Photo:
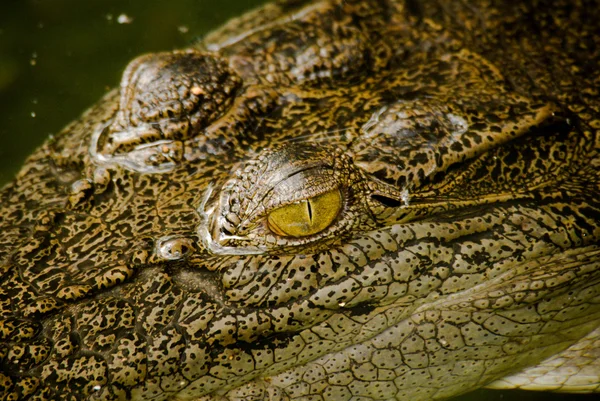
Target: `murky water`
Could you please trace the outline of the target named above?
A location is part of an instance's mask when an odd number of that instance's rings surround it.
[[[95,102],[108,90],[119,83],[121,72],[129,60],[144,52],[167,50],[183,47],[220,25],[228,19],[260,4],[264,0],[178,0],[170,2],[159,0],[58,0],[46,1],[24,0],[2,0],[0,18],[0,186],[11,179],[28,155],[51,134],[55,133]],[[462,401],[538,400],[551,401],[589,401],[598,399],[598,395],[577,395],[538,393],[519,391],[480,391],[458,398]]]
[[[186,46],[232,17],[261,4],[265,0],[179,0],[167,3],[160,0],[56,0],[48,1],[26,0],[2,0],[0,14],[0,185],[11,179],[28,155],[51,134],[55,133],[94,103],[109,89],[118,85],[121,72],[129,60],[145,52],[169,50]]]

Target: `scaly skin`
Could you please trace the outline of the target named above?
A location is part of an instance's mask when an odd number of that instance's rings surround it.
[[[33,153],[14,181],[0,191],[0,400],[369,400],[423,400],[447,398],[486,385],[535,388],[536,378],[559,364],[574,367],[597,350],[600,336],[600,73],[600,8],[592,1],[502,2],[352,0],[344,1],[283,1],[237,19],[189,50],[141,56],[126,69],[121,87]],[[307,236],[285,236],[267,222],[271,211],[329,192],[339,190],[341,210],[325,229]],[[546,388],[567,391],[598,391],[599,366],[590,364],[591,379],[583,385],[575,369],[565,369],[560,383]],[[543,370],[525,370],[530,385],[518,373],[544,361]]]

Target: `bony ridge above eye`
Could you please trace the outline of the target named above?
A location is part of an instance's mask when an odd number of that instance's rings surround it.
[[[342,208],[342,196],[340,190],[337,188],[311,198],[279,207],[268,214],[267,221],[269,227],[275,234],[286,237],[303,237],[316,234],[324,230],[329,227],[339,214]]]

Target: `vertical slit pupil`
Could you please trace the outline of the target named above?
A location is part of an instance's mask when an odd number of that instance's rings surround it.
[[[310,201],[306,201],[307,205],[307,211],[309,219],[309,220],[312,224],[312,210],[311,203]]]

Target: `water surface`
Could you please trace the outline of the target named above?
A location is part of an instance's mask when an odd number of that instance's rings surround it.
[[[187,46],[228,19],[260,4],[265,0],[178,0],[170,2],[159,0],[53,0],[49,1],[31,0],[2,0],[0,15],[0,186],[11,179],[23,163],[24,159],[51,134],[57,132],[100,98],[106,91],[118,85],[121,73],[131,59],[145,52],[170,50]]]

